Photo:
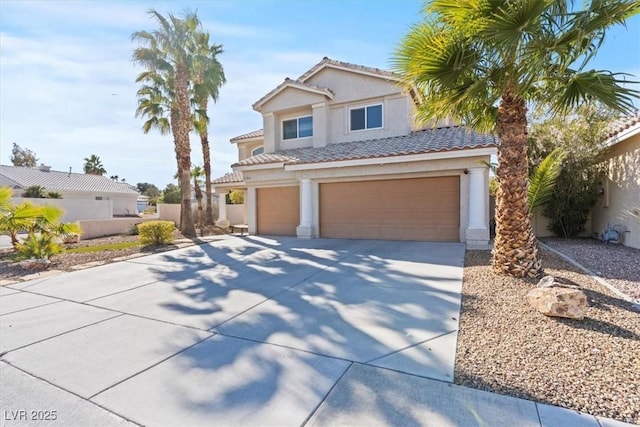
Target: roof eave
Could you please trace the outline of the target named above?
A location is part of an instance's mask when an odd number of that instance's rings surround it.
[[[333,93],[327,89],[318,89],[305,86],[306,85],[297,84],[293,81],[286,81],[273,91],[269,93],[257,101],[251,107],[256,111],[260,112],[262,107],[269,101],[286,89],[289,88],[293,88],[313,93],[319,94],[325,96],[331,100],[334,98]]]
[[[267,163],[248,165],[233,164],[231,166],[234,171],[256,170],[265,169],[274,169],[283,168],[286,163],[284,162],[274,162],[270,163]]]
[[[335,64],[328,62],[324,62],[317,65],[315,71],[313,68],[298,79],[302,82],[305,82],[325,68],[332,68],[344,71],[356,73],[372,77],[399,82],[401,81],[401,77],[384,73],[378,73],[362,69]]]
[[[638,122],[628,128],[621,131],[606,140],[605,144],[610,147],[615,145],[640,133],[640,122]]]
[[[461,158],[468,157],[487,156],[492,155],[497,153],[497,147],[481,147],[479,148],[466,148],[443,151],[439,151],[417,154],[412,154],[388,156],[373,157],[361,159],[355,159],[332,161],[309,163],[297,163],[284,165],[285,171],[298,171],[346,167],[402,163],[422,161]]]

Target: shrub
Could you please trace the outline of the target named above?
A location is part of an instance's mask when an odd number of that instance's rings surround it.
[[[29,234],[25,241],[21,243],[17,246],[17,259],[28,259],[32,258],[39,259],[50,259],[52,256],[63,252],[64,248],[54,241],[54,236],[49,233],[44,233],[37,235],[33,233],[29,233]]]
[[[48,192],[47,194],[47,198],[56,199],[62,199],[62,197],[61,193],[57,192]]]
[[[175,229],[174,223],[170,221],[148,221],[150,222],[145,222],[138,225],[139,236],[139,240],[142,245],[153,245],[157,246],[172,243],[173,239],[173,232]]]
[[[36,185],[26,188],[23,194],[23,197],[28,198],[43,198],[45,197],[44,192],[44,187],[37,185]]]

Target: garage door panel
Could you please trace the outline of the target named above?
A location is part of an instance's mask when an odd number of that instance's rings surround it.
[[[279,235],[292,236],[296,235],[296,228],[299,224],[299,187],[295,186],[279,187],[259,188],[256,190],[257,208],[257,230],[258,234],[269,235]]]
[[[443,177],[335,183],[320,184],[320,232],[322,237],[364,238],[377,239],[459,241],[459,177]]]

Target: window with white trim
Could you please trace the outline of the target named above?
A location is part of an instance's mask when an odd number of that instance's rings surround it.
[[[354,131],[370,129],[383,128],[383,114],[382,104],[377,104],[375,105],[350,109],[350,131]]]
[[[282,134],[284,140],[301,138],[313,136],[313,123],[312,116],[304,116],[296,118],[293,119],[283,120],[282,125]]]
[[[253,149],[251,153],[252,157],[253,156],[265,153],[264,152],[264,146],[260,146],[258,147]]]

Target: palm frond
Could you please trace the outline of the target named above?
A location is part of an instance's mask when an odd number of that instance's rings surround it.
[[[546,204],[550,199],[553,193],[553,189],[556,180],[562,169],[562,162],[568,154],[561,147],[557,147],[543,159],[541,163],[533,169],[530,177],[528,194],[529,208],[530,214],[539,206]]]

